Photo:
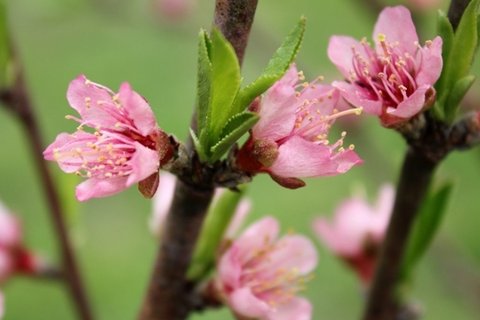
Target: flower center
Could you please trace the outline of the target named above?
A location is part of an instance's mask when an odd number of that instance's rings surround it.
[[[369,89],[371,94],[371,99],[376,98],[383,101],[386,107],[395,107],[411,95],[416,90],[417,86],[415,78],[417,72],[416,67],[415,58],[407,52],[400,50],[398,41],[393,43],[388,42],[384,34],[379,34],[377,40],[381,52],[375,52],[366,40],[362,39],[361,43],[365,56],[358,52],[357,48],[352,47],[353,55],[353,69],[351,72],[350,81],[361,87]],[[421,49],[416,52],[421,54]]]

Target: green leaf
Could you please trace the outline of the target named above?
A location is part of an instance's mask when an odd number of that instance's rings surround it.
[[[438,34],[442,39],[443,43],[442,48],[442,58],[444,62],[448,61],[449,55],[452,49],[454,37],[454,33],[453,28],[448,18],[445,13],[439,9],[437,19],[437,28]],[[435,85],[438,92],[442,92],[444,79],[444,71],[441,76]]]
[[[478,8],[480,0],[473,0],[467,7],[461,19],[457,29],[454,35],[452,46],[450,50],[447,50],[448,59],[444,60],[445,64],[438,89],[441,103],[444,103],[449,100],[450,91],[458,81],[468,75],[471,67],[477,46],[478,36]],[[455,116],[458,105],[444,105],[444,109],[446,117],[449,122],[453,121]]]
[[[6,85],[7,80],[8,76],[7,74],[8,70],[8,66],[10,58],[10,50],[8,34],[7,11],[5,1],[0,0],[0,86]]]
[[[302,42],[305,30],[306,19],[302,17],[295,27],[286,38],[282,44],[277,50],[269,62],[262,74],[253,82],[240,91],[235,101],[233,109],[237,113],[244,111],[256,97],[263,93],[285,74],[298,52]]]
[[[209,52],[211,47],[210,40],[205,30],[201,30],[199,35],[198,52],[198,62],[197,85],[197,129],[199,133],[205,128],[210,100],[212,81],[212,65],[210,59],[210,54]]]
[[[257,114],[249,112],[245,112],[236,115],[229,120],[226,125],[222,130],[221,138],[219,142],[212,147],[211,152],[211,162],[215,161],[221,158],[221,156],[227,152],[231,146],[251,128],[252,128],[259,119],[259,117]]]
[[[407,280],[411,278],[412,272],[417,263],[427,250],[431,242],[439,227],[446,210],[446,209],[453,185],[449,183],[442,186],[438,191],[430,193],[422,205],[412,231],[404,258],[401,270],[401,276],[402,280]]]
[[[236,113],[232,111],[231,107],[240,86],[241,80],[239,63],[235,51],[231,45],[216,28],[211,32],[212,42],[211,52],[212,72],[212,79],[211,98],[209,108],[209,112],[207,116],[207,125],[209,138],[209,146],[217,142],[221,131],[230,117]]]
[[[225,191],[215,203],[211,204],[209,209],[193,254],[191,263],[187,275],[188,279],[196,281],[200,280],[207,276],[215,264],[215,258],[217,254],[225,233],[236,211],[238,205],[244,194],[245,188],[240,188],[240,192],[234,192],[227,189]]]
[[[206,161],[207,159],[203,146],[200,142],[193,129],[190,128],[190,135],[192,139],[195,149],[200,159],[200,161]]]
[[[474,75],[469,75],[465,77],[458,80],[450,91],[449,96],[448,94],[448,99],[445,103],[446,108],[449,109],[453,109],[457,107],[460,103],[467,92],[473,84],[476,78]]]

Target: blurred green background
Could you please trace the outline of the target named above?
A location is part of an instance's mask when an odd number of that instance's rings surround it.
[[[46,143],[50,143],[60,131],[74,131],[75,123],[64,119],[64,115],[73,113],[66,102],[65,94],[68,83],[81,72],[93,80],[115,89],[126,79],[149,100],[162,127],[180,137],[185,137],[195,97],[196,39],[199,28],[211,26],[214,1],[199,1],[187,17],[176,22],[167,19],[155,10],[151,1],[105,0],[10,0],[9,5],[10,23],[26,74]],[[152,205],[133,189],[116,196],[82,203],[68,218],[83,271],[98,319],[107,320],[133,319],[138,311],[149,277],[156,249],[155,241],[147,227]],[[427,320],[480,319],[480,212],[479,207],[480,149],[452,154],[441,166],[437,174],[438,181],[455,180],[455,188],[449,211],[431,250],[420,264],[412,297],[422,305]],[[346,142],[354,144],[366,163],[345,175],[308,181],[308,187],[295,191],[282,189],[265,176],[257,177],[248,192],[254,204],[251,220],[266,214],[273,214],[280,218],[285,230],[292,229],[313,236],[310,226],[314,216],[332,214],[337,204],[363,186],[372,199],[383,182],[395,182],[406,145],[397,133],[380,128],[376,119],[362,119],[359,125],[351,126]],[[245,79],[250,80],[257,76],[283,38],[303,13],[308,17],[307,32],[298,63],[310,79],[322,73],[329,81],[339,76],[327,59],[326,50],[329,36],[333,34],[348,34],[357,37],[370,36],[375,16],[362,2],[353,0],[325,1],[310,0],[284,1],[262,0],[259,4],[244,64]],[[56,246],[38,176],[33,167],[26,139],[13,117],[0,107],[0,199],[22,217],[27,244],[53,261],[56,261]],[[363,296],[355,277],[317,242],[321,260],[306,294],[314,304],[314,319],[357,319],[362,310]],[[15,277],[3,289],[6,295],[7,320],[63,320],[76,319],[62,285]],[[431,10],[422,24],[422,33],[429,39],[434,35],[435,10]],[[193,319],[232,319],[226,309],[192,316]],[[64,186],[65,198],[73,200],[73,186]],[[52,170],[61,181],[66,178],[53,163]],[[477,84],[471,99],[479,98]]]

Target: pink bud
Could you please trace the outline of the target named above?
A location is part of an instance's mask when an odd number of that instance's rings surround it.
[[[377,203],[373,206],[367,203],[363,198],[357,197],[344,201],[337,209],[332,222],[328,222],[325,218],[317,218],[314,223],[314,230],[325,245],[336,255],[346,262],[357,274],[362,281],[368,285],[373,275],[375,265],[379,248],[382,244],[392,209],[394,200],[394,189],[391,185],[386,185],[381,188]]]

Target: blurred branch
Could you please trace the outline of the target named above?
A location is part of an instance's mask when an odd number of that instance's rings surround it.
[[[174,199],[169,213],[166,220],[165,230],[158,253],[148,290],[138,320],[177,320],[186,319],[190,311],[202,309],[200,303],[201,299],[195,289],[196,284],[188,280],[186,276],[195,244],[209,205],[213,195],[215,175],[214,168],[208,167],[198,161],[192,144],[188,144],[186,152],[190,155],[191,161],[190,168],[178,177]],[[232,44],[240,62],[242,61],[258,0],[216,0],[214,20],[215,24]]]
[[[463,14],[463,13],[468,5],[471,1],[472,0],[451,0],[450,6],[448,12],[448,17],[451,23],[454,30],[457,28]]]
[[[436,167],[452,150],[468,148],[478,143],[480,139],[480,129],[478,113],[473,112],[461,119],[451,127],[433,118],[427,112],[421,115],[407,128],[402,132],[409,145],[400,176],[392,216],[387,231],[374,279],[369,294],[363,320],[385,320],[396,319],[404,308],[402,299],[397,291],[401,265],[411,231],[419,209],[425,197]],[[449,12],[452,25],[457,26],[460,19],[469,1],[453,0]]]
[[[41,133],[24,79],[19,62],[19,59],[14,55],[17,71],[15,81],[11,89],[1,89],[0,94],[1,102],[17,117],[22,125],[31,148],[33,157],[43,185],[43,189],[49,208],[50,217],[52,221],[60,251],[62,262],[62,272],[80,320],[92,320],[93,318],[80,273],[77,264],[73,248],[69,238],[61,203],[58,192],[51,174],[43,157],[44,146],[42,142]]]

